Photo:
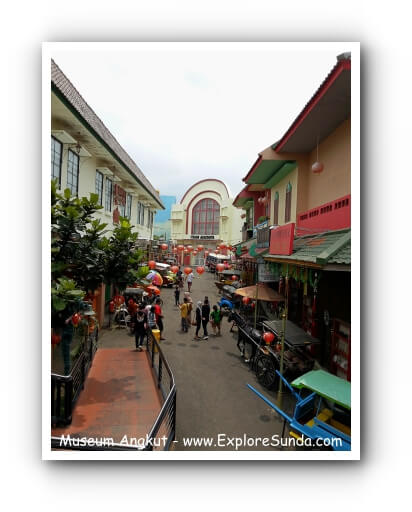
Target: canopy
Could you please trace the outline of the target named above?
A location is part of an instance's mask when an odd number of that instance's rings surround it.
[[[163,263],[157,262],[156,263],[156,270],[166,270],[170,269],[171,265]]]
[[[279,301],[284,301],[285,299],[284,297],[274,290],[266,285],[261,283],[256,284],[258,285],[254,285],[237,289],[236,294],[253,299],[270,302]]]
[[[351,409],[351,383],[323,370],[313,370],[295,379],[292,383],[293,386],[300,389],[304,387],[315,392],[321,396],[334,402],[348,409]]]

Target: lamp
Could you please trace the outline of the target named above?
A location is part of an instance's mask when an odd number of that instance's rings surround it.
[[[319,135],[317,138],[317,155],[316,162],[312,164],[311,169],[314,174],[319,174],[323,171],[324,167],[324,165],[323,163],[319,161],[318,155],[319,139]]]

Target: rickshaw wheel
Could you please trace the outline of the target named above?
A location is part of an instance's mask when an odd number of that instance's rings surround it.
[[[272,357],[265,355],[261,355],[256,358],[255,364],[255,368],[256,376],[260,384],[269,389],[273,388],[278,378],[275,372],[277,368],[275,361]]]

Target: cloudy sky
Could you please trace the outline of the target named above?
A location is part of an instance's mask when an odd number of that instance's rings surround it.
[[[56,45],[51,52],[55,61],[116,138],[162,195],[175,195],[179,201],[187,188],[196,181],[206,178],[218,178],[225,181],[234,197],[243,187],[242,179],[255,161],[259,152],[279,139],[285,132],[335,64],[337,55],[348,50],[349,44],[337,43],[321,45],[273,45],[207,46],[161,45],[153,47],[133,45]]]

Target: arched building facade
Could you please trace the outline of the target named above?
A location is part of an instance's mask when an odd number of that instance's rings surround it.
[[[223,181],[216,179],[204,179],[195,183],[187,189],[179,202],[172,207],[171,216],[171,238],[174,243],[184,245],[192,245],[195,251],[200,244],[211,252],[215,250],[217,246],[223,242],[230,246],[240,242],[242,225],[241,212],[232,205],[234,199],[230,197],[228,189]]]

